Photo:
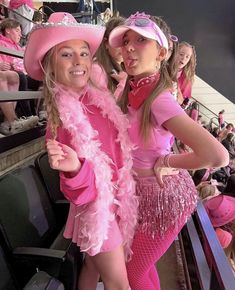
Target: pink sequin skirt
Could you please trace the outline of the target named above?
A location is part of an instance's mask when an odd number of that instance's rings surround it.
[[[186,223],[187,220],[193,212],[196,206],[198,198],[198,194],[192,179],[187,170],[180,170],[179,174],[175,175],[163,176],[164,186],[160,187],[154,176],[148,177],[136,177],[136,193],[139,198],[139,211],[138,230],[144,232],[153,237],[158,236],[164,238],[164,234],[168,229],[173,227],[177,228],[177,226],[181,228],[183,223]]]

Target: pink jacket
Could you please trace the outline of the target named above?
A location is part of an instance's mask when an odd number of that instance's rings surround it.
[[[83,162],[82,167],[78,174],[71,178],[67,178],[63,172],[60,172],[61,190],[70,201],[70,209],[68,218],[65,229],[64,236],[71,239],[79,245],[81,250],[89,253],[89,255],[95,255],[102,250],[102,246],[107,237],[108,230],[111,222],[116,218],[123,238],[126,256],[131,255],[130,248],[131,242],[134,234],[134,230],[137,219],[137,199],[134,193],[134,183],[131,173],[132,164],[131,155],[132,143],[131,145],[127,133],[128,121],[109,93],[97,89],[88,85],[79,93],[57,85],[54,90],[55,94],[55,98],[61,121],[62,127],[58,128],[57,140],[70,146],[77,152],[77,156]]]
[[[14,9],[16,9],[23,5],[27,5],[33,9],[34,8],[33,1],[31,0],[10,0],[9,7],[9,8]]]
[[[0,54],[0,62],[6,62],[10,64],[13,64],[17,65],[17,70],[20,71],[24,72],[25,71],[22,59],[11,56],[6,55],[4,54]],[[0,36],[0,46],[1,46],[12,49],[18,51],[24,51],[24,49],[18,45],[18,44],[14,42],[9,38],[5,36],[1,35]]]

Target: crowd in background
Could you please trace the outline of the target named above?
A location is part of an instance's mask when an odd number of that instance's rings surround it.
[[[172,85],[171,92],[175,102],[197,123],[207,130],[225,147],[229,154],[229,163],[226,167],[201,169],[190,172],[200,197],[203,201],[218,238],[228,257],[234,270],[235,252],[235,228],[234,224],[235,210],[235,146],[234,125],[226,123],[223,116],[224,110],[220,111],[218,117],[218,126],[208,124],[203,120],[198,103],[192,99],[192,89],[196,67],[196,52],[194,46],[185,41],[180,42],[162,18],[153,16],[151,20],[158,25],[166,36],[169,45],[167,56],[161,63],[161,68],[168,72]],[[120,48],[111,46],[109,40],[110,35],[114,29],[125,23],[125,19],[117,15],[113,18],[109,9],[101,13],[100,19],[106,24],[106,30],[102,42],[93,59],[93,64],[91,74],[91,80],[101,89],[107,88],[113,95],[118,104],[122,101],[120,97],[131,89],[126,85],[130,80],[125,68]],[[20,132],[41,124],[47,117],[42,104],[29,101],[20,101],[16,102],[0,102],[1,115],[0,133],[5,136]],[[32,20],[33,14],[32,1],[22,1],[21,6],[14,5],[14,1],[10,1],[9,6],[12,10],[5,19],[2,11],[0,45],[20,52],[24,51],[21,41],[22,35],[26,37],[32,28],[32,23],[24,19],[18,18],[18,14],[14,14],[14,10],[23,15]],[[0,54],[0,91],[13,91],[40,90],[42,83],[29,77],[24,67],[22,59]],[[171,139],[172,151],[176,148],[180,153],[185,154],[192,152],[191,148],[175,138]],[[161,161],[169,168],[170,158],[166,157]],[[145,101],[141,99],[138,105],[134,99],[132,106],[137,108]],[[90,17],[84,17],[81,22],[90,22]],[[85,7],[80,7],[81,13],[87,9],[85,0]],[[158,76],[154,76],[154,81],[158,81]],[[220,218],[217,218],[219,212]]]

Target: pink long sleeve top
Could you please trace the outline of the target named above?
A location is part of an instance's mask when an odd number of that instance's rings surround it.
[[[111,158],[113,162],[111,166],[113,173],[113,181],[116,181],[118,177],[118,169],[123,166],[120,143],[112,141],[117,139],[117,131],[111,121],[105,117],[102,116],[99,109],[96,107],[87,103],[87,100],[84,96],[83,101],[84,106],[85,104],[87,115],[93,128],[99,132],[99,139],[101,143],[101,150],[105,152]],[[79,172],[75,177],[71,178],[67,178],[63,172],[60,173],[60,184],[61,190],[68,199],[73,203],[77,205],[82,205],[92,201],[97,197],[97,191],[95,185],[95,177],[93,169],[91,163],[86,160],[82,160],[82,166]],[[71,142],[71,138],[70,133],[63,128],[59,126],[57,134],[57,141],[72,147]],[[50,138],[50,133],[51,132],[47,131],[46,138]]]

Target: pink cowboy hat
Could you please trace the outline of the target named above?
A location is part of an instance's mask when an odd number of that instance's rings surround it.
[[[215,227],[219,227],[228,223],[234,220],[235,218],[235,198],[228,196],[222,195],[222,194],[204,202],[204,205],[212,224]]]
[[[74,39],[79,39],[84,41],[88,43],[92,56],[96,52],[103,38],[105,28],[101,26],[97,25],[78,23],[72,15],[68,13],[62,12],[56,12],[51,15],[46,23],[39,24],[34,26],[30,34],[28,42],[26,48],[24,56],[24,65],[26,70],[30,77],[36,80],[43,80],[44,75],[41,64],[46,53],[52,48],[58,44],[62,42]]]
[[[227,231],[224,230],[220,228],[217,228],[215,231],[218,239],[222,247],[223,248],[227,248],[231,242],[232,240],[232,234]]]
[[[145,14],[144,12],[142,13],[137,12],[128,18],[127,18],[124,24],[114,28],[110,34],[109,39],[109,44],[113,47],[122,47],[123,45],[123,39],[124,35],[128,30],[132,30],[141,35],[147,38],[154,40],[156,40],[160,46],[165,48],[168,49],[168,41],[165,35],[155,22],[150,19],[150,15]]]

